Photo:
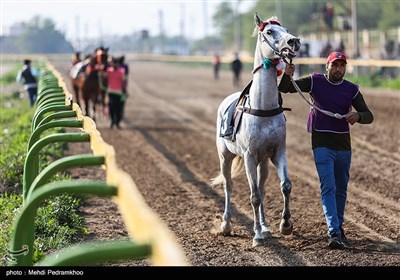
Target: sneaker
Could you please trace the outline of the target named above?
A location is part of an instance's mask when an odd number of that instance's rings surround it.
[[[341,240],[340,234],[331,234],[329,239],[328,240],[328,247],[334,249],[342,248],[343,246],[343,244]]]
[[[342,245],[349,246],[349,242],[346,236],[345,237],[345,233],[343,229],[344,228],[340,228],[341,232],[341,242],[344,244]]]

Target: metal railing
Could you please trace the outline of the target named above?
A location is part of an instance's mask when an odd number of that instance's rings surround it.
[[[110,197],[117,203],[129,235],[129,240],[104,241],[76,244],[47,256],[41,261],[34,265],[43,266],[76,265],[89,264],[127,259],[150,258],[151,264],[158,266],[184,266],[189,265],[181,249],[173,235],[156,214],[148,207],[131,177],[117,166],[114,148],[103,140],[92,119],[83,115],[79,106],[72,102],[72,97],[63,81],[61,76],[51,64],[47,64],[45,73],[40,77],[38,85],[38,94],[32,124],[32,132],[28,144],[28,148],[24,166],[23,181],[23,204],[14,222],[12,241],[6,259],[10,266],[32,266],[35,227],[34,223],[38,208],[44,200],[65,193],[89,194]],[[89,142],[93,154],[74,155],[61,158],[49,164],[41,171],[39,154],[46,145],[57,142]],[[86,166],[101,166],[105,170],[106,182],[79,179],[49,182],[57,172],[73,167],[83,167]],[[62,128],[78,128],[81,132],[72,132],[56,133],[41,137],[44,132],[52,128]]]

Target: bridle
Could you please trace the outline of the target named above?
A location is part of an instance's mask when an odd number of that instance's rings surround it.
[[[263,31],[266,25],[270,24],[275,25],[281,26],[281,25],[278,21],[270,20],[272,21],[267,21],[263,22],[261,26],[259,28],[259,34],[262,38],[263,40],[260,41],[265,41],[277,56],[279,56],[286,64],[288,63],[287,59],[289,58],[291,61],[290,55],[290,51],[289,53],[288,48],[283,48],[280,50],[276,47],[274,43],[266,37]],[[263,57],[262,53],[261,52],[261,57]],[[265,59],[266,58],[262,59],[265,60]]]

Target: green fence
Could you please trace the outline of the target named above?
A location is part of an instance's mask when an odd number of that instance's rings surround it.
[[[110,197],[117,203],[130,237],[129,240],[100,241],[76,244],[46,256],[44,260],[34,265],[44,266],[78,265],[117,261],[124,259],[150,258],[152,265],[184,266],[188,264],[183,253],[172,234],[152,210],[148,207],[129,174],[117,167],[114,148],[103,140],[92,119],[83,115],[79,106],[72,102],[72,96],[56,69],[48,63],[38,83],[38,92],[32,124],[32,132],[28,144],[23,176],[23,204],[14,222],[12,241],[6,259],[10,266],[33,266],[34,223],[38,208],[43,201],[57,195],[68,193],[86,194]],[[79,142],[89,142],[93,153],[68,156],[54,161],[41,170],[41,166],[39,154],[46,145],[58,142],[68,143]],[[88,180],[84,178],[62,181],[50,182],[51,178],[58,172],[70,167],[101,166],[106,172],[106,182]],[[43,133],[50,128],[74,128],[80,132],[56,133],[41,137]]]

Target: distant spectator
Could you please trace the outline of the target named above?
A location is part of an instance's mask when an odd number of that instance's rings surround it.
[[[122,106],[121,107],[121,119],[125,118],[124,117],[124,111],[125,107],[126,99],[128,96],[128,90],[127,92],[128,85],[129,64],[125,63],[125,57],[123,54],[119,59],[119,61],[120,67],[125,69],[125,83],[122,94],[121,99]]]
[[[321,57],[327,57],[333,50],[331,43],[328,40],[326,44],[321,51],[320,56]]]
[[[301,45],[299,53],[299,57],[301,57],[305,58],[310,57],[309,51],[310,47],[309,43],[305,43]],[[299,72],[299,76],[301,76],[308,70],[308,66],[304,64],[299,64],[298,70]]]
[[[345,55],[345,46],[343,41],[342,39],[339,43],[339,44],[336,50],[338,52],[344,53]]]
[[[320,56],[321,57],[327,57],[332,51],[333,53],[333,48],[330,42],[328,40],[326,44],[321,51]],[[324,65],[320,65],[321,70],[319,71],[324,71],[326,66]]]
[[[27,90],[31,107],[33,107],[37,98],[37,78],[39,77],[39,73],[37,69],[31,66],[31,60],[27,59],[23,60],[24,65],[21,70],[17,73],[16,81],[25,86],[23,87]]]
[[[393,60],[396,59],[395,44],[394,40],[387,40],[385,43],[384,48],[385,54],[384,52],[383,59],[389,60]],[[382,67],[380,71],[380,73],[381,77],[391,79],[395,78],[396,75],[394,70],[396,69],[392,67]]]
[[[235,58],[232,62],[231,64],[231,68],[233,72],[233,85],[236,87],[240,87],[241,82],[240,79],[240,75],[242,68],[242,63],[239,58],[239,54],[237,53],[235,53]]]
[[[214,55],[212,63],[213,63],[213,69],[214,75],[214,79],[217,80],[219,79],[219,74],[221,61],[219,55],[217,54],[215,55]]]
[[[323,17],[325,24],[329,30],[333,30],[333,25],[334,13],[334,9],[333,5],[329,2],[327,2],[322,12],[323,12]]]
[[[385,59],[394,59],[395,57],[395,51],[394,53],[395,47],[395,42],[392,40],[387,40],[384,46],[385,52]]]

